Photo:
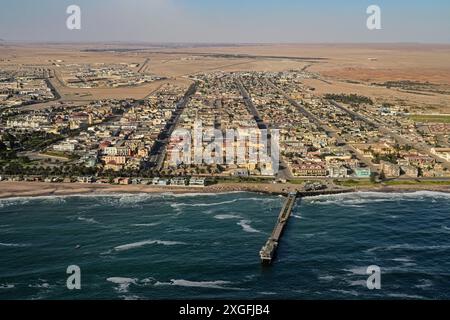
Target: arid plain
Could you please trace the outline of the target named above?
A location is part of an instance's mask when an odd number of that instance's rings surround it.
[[[349,45],[339,44],[297,44],[236,45],[168,45],[131,44],[28,44],[0,43],[0,68],[7,69],[34,66],[53,70],[55,75],[51,81],[61,96],[62,101],[80,102],[98,99],[115,98],[131,98],[142,99],[166,83],[174,83],[187,86],[192,82],[188,77],[202,72],[221,71],[269,71],[306,70],[319,76],[304,81],[316,94],[337,93],[354,93],[370,97],[379,102],[394,102],[409,108],[411,112],[450,113],[450,45],[392,44]],[[165,78],[147,84],[129,87],[111,88],[77,88],[69,87],[64,80],[65,65],[74,64],[97,64],[133,64],[135,71],[146,71]],[[396,84],[406,82],[406,87]]]

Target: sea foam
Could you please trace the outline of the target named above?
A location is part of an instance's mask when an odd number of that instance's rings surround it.
[[[116,277],[110,277],[106,279],[108,281],[118,285],[119,286],[115,289],[119,292],[128,292],[129,286],[132,284],[136,284],[137,280],[136,278]]]

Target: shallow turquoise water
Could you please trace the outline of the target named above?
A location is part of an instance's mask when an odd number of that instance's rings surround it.
[[[246,193],[234,193],[215,195],[129,195],[50,197],[0,200],[0,299],[191,299],[195,298],[302,299],[371,299],[414,298],[419,299],[450,298],[450,195],[430,192],[417,192],[410,194],[391,194],[359,193],[309,198],[298,202],[280,245],[276,261],[271,268],[261,268],[258,252],[272,230],[283,201],[280,197]],[[66,285],[66,267],[77,264],[81,269],[81,290],[67,290]],[[366,284],[366,267],[377,264],[381,269],[381,290],[368,290]]]

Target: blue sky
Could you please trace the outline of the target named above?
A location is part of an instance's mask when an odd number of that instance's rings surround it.
[[[409,42],[450,43],[450,1],[446,0],[341,0],[177,0],[0,0],[0,38],[7,40],[24,41],[100,41],[104,42],[115,41],[178,42],[228,42],[232,43],[299,42]],[[366,8],[373,3],[381,7],[382,30],[369,31],[366,27]],[[81,6],[81,30],[67,30],[65,23],[67,18],[66,7],[72,4]]]

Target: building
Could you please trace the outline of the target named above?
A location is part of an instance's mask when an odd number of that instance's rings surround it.
[[[52,147],[54,151],[65,152],[73,152],[75,149],[75,144],[71,143],[63,142],[65,143],[56,144]]]
[[[158,179],[158,181],[157,185],[161,186],[165,186],[169,185],[169,180],[167,179]]]
[[[185,178],[177,177],[176,178],[172,178],[170,181],[170,184],[174,186],[186,186],[186,180]]]
[[[328,173],[331,178],[347,178],[348,176],[348,170],[346,167],[342,166],[334,165],[336,166],[329,166],[328,169]]]
[[[118,177],[120,178],[115,178],[114,181],[115,184],[126,185],[132,184],[131,183],[131,179],[129,178],[122,178]]]
[[[365,168],[359,167],[354,169],[354,173],[357,178],[370,178],[371,176],[371,171],[369,167]]]
[[[410,166],[401,166],[401,170],[402,172],[405,176],[417,178],[419,174],[419,171],[417,167],[409,165]]]
[[[292,171],[294,175],[299,176],[312,176],[317,177],[321,176],[322,177],[327,176],[327,170],[324,164],[320,163],[303,163],[299,164],[296,164],[292,165]]]
[[[83,177],[77,177],[77,182],[84,183],[94,183],[95,181],[95,177],[91,176],[87,176]]]
[[[189,185],[192,186],[198,186],[202,187],[205,186],[206,182],[206,179],[201,177],[191,177],[189,181]]]
[[[441,158],[447,161],[450,161],[450,148],[432,148],[431,151],[432,153]]]
[[[380,168],[386,177],[399,177],[400,175],[400,166],[385,161],[381,161],[380,164]]]
[[[126,157],[124,156],[105,156],[102,158],[103,162],[107,165],[112,164],[118,165],[122,165],[126,163]]]

